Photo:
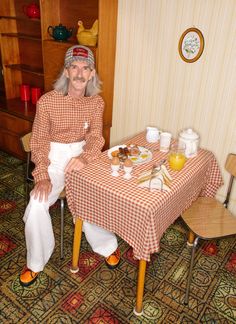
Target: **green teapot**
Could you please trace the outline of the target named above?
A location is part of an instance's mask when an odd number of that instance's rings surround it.
[[[68,29],[60,23],[58,26],[52,27],[54,26],[49,26],[47,30],[47,31],[51,37],[58,41],[65,41],[70,37],[72,36],[73,28],[69,29]]]

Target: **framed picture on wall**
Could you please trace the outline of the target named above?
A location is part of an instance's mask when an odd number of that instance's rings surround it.
[[[199,29],[195,28],[190,28],[186,30],[185,30],[181,37],[179,41],[179,53],[182,59],[186,62],[191,63],[196,61],[199,59],[203,52],[204,46],[204,39],[203,35]]]

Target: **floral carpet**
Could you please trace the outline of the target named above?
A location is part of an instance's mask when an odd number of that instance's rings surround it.
[[[180,218],[166,231],[162,239],[160,252],[153,255],[146,272],[143,315],[139,317],[135,316],[133,312],[135,301],[137,274],[137,263],[132,256],[132,248],[120,238],[118,238],[122,257],[119,267],[115,270],[109,270],[104,263],[103,258],[92,252],[83,235],[79,265],[80,271],[76,274],[71,274],[70,270],[73,233],[73,224],[70,212],[66,208],[65,223],[65,258],[60,260],[60,209],[58,204],[52,206],[51,212],[56,242],[55,250],[44,271],[40,273],[38,280],[29,288],[20,287],[18,275],[25,264],[26,254],[24,236],[24,225],[22,219],[25,207],[24,174],[25,164],[21,161],[0,151],[0,323],[92,323],[96,324],[143,323],[236,323],[236,237],[210,242],[212,243],[201,242],[196,253],[190,296],[189,305],[184,305],[184,297],[190,260],[190,249],[186,244],[186,238],[187,230]]]

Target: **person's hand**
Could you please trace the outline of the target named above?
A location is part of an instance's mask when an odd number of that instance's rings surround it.
[[[84,162],[83,163],[79,157],[75,157],[71,158],[71,159],[67,165],[65,169],[65,173],[69,173],[74,170],[81,170],[86,164]]]
[[[37,199],[38,198],[41,203],[43,200],[46,201],[48,200],[48,196],[52,189],[52,185],[50,180],[44,179],[46,180],[42,180],[36,183],[33,190],[31,192],[31,196],[35,199]]]

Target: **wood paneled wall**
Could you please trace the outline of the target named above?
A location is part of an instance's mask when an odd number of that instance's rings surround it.
[[[117,37],[116,58],[115,87],[113,115],[113,125],[111,135],[111,145],[121,143],[123,139],[144,130],[147,125],[154,125],[171,132],[175,137],[183,129],[191,127],[200,134],[201,140],[200,146],[214,152],[220,165],[226,184],[228,176],[224,169],[224,164],[228,152],[236,152],[236,48],[235,44],[236,34],[236,0],[119,0]],[[178,51],[178,44],[181,34],[189,27],[195,27],[201,30],[204,36],[205,44],[204,52],[198,61],[194,63],[186,63],[180,57]],[[222,201],[226,191],[226,185],[218,191],[217,197]],[[236,212],[236,187],[233,194],[233,204],[229,207]]]

